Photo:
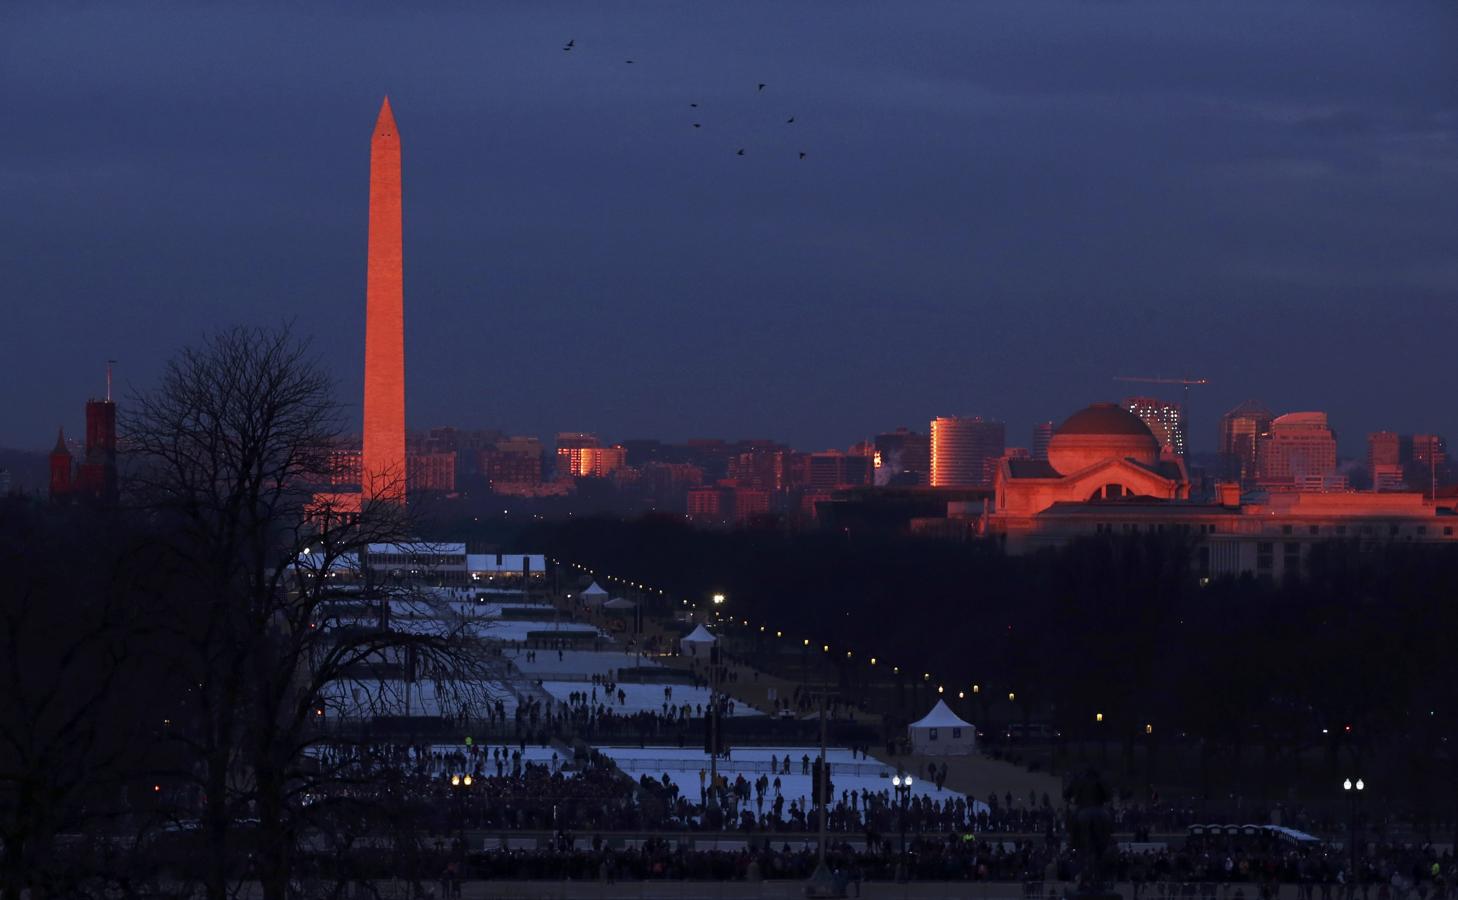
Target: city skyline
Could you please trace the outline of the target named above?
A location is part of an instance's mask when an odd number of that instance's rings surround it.
[[[220,322],[268,324],[292,317],[311,336],[357,418],[365,205],[357,188],[368,166],[361,127],[387,90],[403,102],[412,139],[403,238],[412,250],[411,428],[450,423],[545,436],[567,430],[668,438],[767,434],[805,448],[836,447],[945,414],[1003,420],[1019,444],[1033,424],[1124,393],[1114,375],[1188,373],[1211,379],[1192,394],[1191,450],[1211,451],[1220,414],[1251,396],[1278,410],[1328,411],[1345,455],[1357,456],[1369,431],[1453,433],[1458,421],[1421,386],[1441,384],[1458,274],[1444,228],[1455,212],[1458,89],[1444,79],[1454,11],[1355,6],[1315,35],[1302,32],[1298,10],[1221,12],[1196,33],[1187,13],[1142,3],[1096,12],[1055,4],[1043,9],[931,7],[920,16],[888,18],[857,8],[830,25],[806,13],[769,10],[769,28],[717,20],[745,46],[734,56],[694,51],[706,28],[685,15],[640,13],[622,23],[583,7],[512,19],[490,28],[450,7],[334,28],[337,10],[288,21],[319,46],[271,45],[278,23],[245,12],[195,11],[157,22],[147,38],[175,64],[163,71],[129,50],[136,17],[101,11],[11,12],[2,103],[30,139],[0,150],[12,210],[0,242],[13,296],[0,373],[10,385],[0,445],[45,451],[58,424],[79,434],[78,398],[99,394],[103,361],[118,358],[119,400],[151,382],[169,353]],[[928,29],[1005,43],[938,69],[912,50]],[[1114,48],[1128,50],[1127,66],[1083,85],[1087,68]],[[1036,51],[1049,43],[1089,46],[1055,65]],[[1191,66],[1165,87],[1171,45]],[[706,123],[693,134],[687,103],[702,101]],[[1355,186],[1336,198],[1322,186],[1337,177]],[[269,67],[242,65],[267,45]]]

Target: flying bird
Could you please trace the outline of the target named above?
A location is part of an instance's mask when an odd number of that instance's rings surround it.
[[[701,123],[696,122],[692,124],[693,128],[697,129],[701,127]]]
[[[740,157],[745,156],[745,148],[741,148],[737,151],[736,155]]]
[[[792,124],[796,121],[794,116],[790,116],[786,121],[786,124]]]
[[[766,85],[765,83],[758,83],[758,87],[757,90],[761,92],[762,92]]]
[[[804,151],[798,153],[798,155],[800,160],[804,160],[805,159],[807,155]]]
[[[696,108],[700,105],[696,102],[692,102],[689,104],[691,108]]]
[[[564,51],[569,51],[573,49],[575,45],[575,39],[570,39],[563,48]]]
[[[629,59],[628,59],[624,61],[627,64],[633,64],[635,60]]]

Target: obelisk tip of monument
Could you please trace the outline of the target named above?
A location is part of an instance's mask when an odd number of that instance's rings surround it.
[[[387,132],[392,134],[396,132],[396,127],[389,100],[388,95],[386,95],[383,100],[382,105],[377,120],[375,131],[377,133]]]

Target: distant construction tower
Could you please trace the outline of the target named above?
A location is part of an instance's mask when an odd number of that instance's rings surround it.
[[[1186,455],[1188,447],[1190,396],[1190,387],[1208,384],[1208,380],[1203,378],[1179,378],[1124,376],[1115,376],[1113,380],[1121,382],[1183,386],[1183,398],[1181,403],[1171,403],[1154,398],[1134,397],[1126,400],[1124,406],[1144,420],[1163,444],[1182,456]]]

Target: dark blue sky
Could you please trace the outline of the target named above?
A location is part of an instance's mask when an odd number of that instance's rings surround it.
[[[1009,443],[1026,444],[1028,425],[1122,393],[1111,375],[1194,372],[1213,381],[1195,396],[1195,449],[1213,448],[1217,413],[1250,396],[1277,410],[1328,409],[1349,453],[1374,429],[1458,431],[1451,389],[1458,324],[1458,7],[1449,0],[1182,2],[1152,0],[855,2],[431,3],[70,3],[4,4],[0,24],[0,445],[45,448],[59,422],[79,431],[83,399],[100,391],[105,358],[116,357],[124,386],[146,387],[169,354],[213,326],[295,319],[357,407],[362,356],[368,139],[382,93],[392,96],[404,152],[409,423],[500,427],[520,434],[593,429],[608,437],[768,436],[819,449],[941,414],[986,414],[1009,422]]]

